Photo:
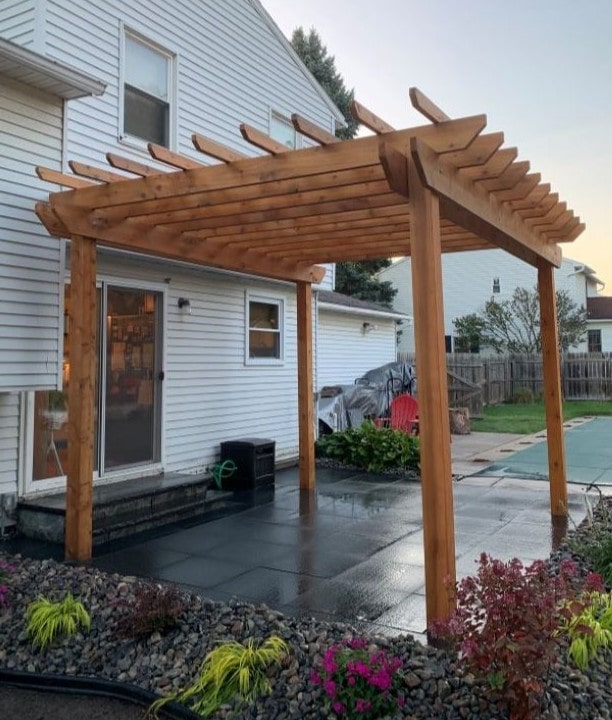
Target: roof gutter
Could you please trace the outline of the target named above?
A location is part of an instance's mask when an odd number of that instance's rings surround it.
[[[405,314],[392,311],[378,311],[372,309],[348,306],[344,306],[336,304],[319,301],[318,304],[319,309],[355,315],[364,315],[395,320],[412,321],[412,316]]]
[[[91,76],[81,71],[59,62],[46,57],[5,39],[0,38],[0,74],[46,91],[68,100],[89,96],[97,96],[103,94],[106,89],[106,84]],[[23,70],[29,70],[27,80],[23,78]]]

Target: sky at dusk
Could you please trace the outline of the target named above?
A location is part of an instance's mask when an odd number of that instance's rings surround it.
[[[612,296],[612,234],[608,221],[612,209],[612,0],[368,0],[262,0],[264,6],[288,38],[297,25],[317,30],[349,88],[355,88],[355,98],[398,129],[426,121],[410,107],[408,88],[416,85],[452,117],[487,113],[488,132],[502,130],[505,134],[505,146],[518,146],[520,160],[530,160],[532,172],[538,172],[588,227],[576,242],[562,245],[563,254],[593,267],[607,286],[603,292]]]

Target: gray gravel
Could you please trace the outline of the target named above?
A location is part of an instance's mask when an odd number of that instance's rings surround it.
[[[145,641],[122,640],[116,636],[117,613],[116,600],[130,598],[138,581],[134,578],[107,574],[96,569],[16,557],[8,558],[16,566],[12,578],[11,610],[0,615],[0,667],[27,671],[99,677],[127,682],[162,693],[182,686],[193,677],[206,653],[220,642],[231,638],[241,641],[253,636],[263,638],[273,634],[283,637],[292,649],[289,661],[272,676],[273,693],[239,714],[240,718],[288,720],[326,718],[321,690],[309,682],[310,669],[330,645],[344,637],[362,634],[347,625],[286,617],[268,607],[237,603],[226,605],[187,594],[189,607],[176,629],[165,636],[155,634]],[[491,704],[483,689],[471,675],[463,675],[455,655],[425,647],[408,635],[396,638],[372,637],[372,641],[403,659],[406,676],[407,704],[398,718],[439,718],[471,720],[508,717],[505,713]],[[552,673],[546,694],[544,718],[597,720],[612,718],[612,652],[608,652],[600,664],[592,664],[584,674],[564,660]],[[76,635],[44,653],[32,648],[24,632],[24,614],[28,603],[40,594],[58,599],[69,590],[84,603],[92,616],[92,631],[85,635]],[[224,708],[215,717],[222,718],[232,715],[232,708]],[[565,548],[554,557],[555,562],[571,553]]]

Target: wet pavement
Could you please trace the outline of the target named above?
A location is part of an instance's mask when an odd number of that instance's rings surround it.
[[[420,483],[344,470],[318,469],[316,493],[300,493],[296,468],[278,472],[274,489],[257,491],[249,497],[253,507],[203,523],[194,520],[99,548],[92,564],[104,570],[177,583],[215,600],[227,601],[233,598],[267,605],[291,615],[305,615],[357,624],[363,628],[391,635],[406,632],[421,634],[426,628],[421,492]],[[479,554],[484,551],[505,560],[515,556],[525,561],[546,557],[551,552],[553,532],[550,521],[548,485],[540,481],[472,475],[482,469],[482,452],[500,450],[518,437],[480,433],[453,439],[453,468],[458,480],[453,481],[458,576],[472,574]],[[571,485],[569,509],[574,523],[585,517],[582,487]],[[44,544],[30,543],[28,553],[45,554]]]

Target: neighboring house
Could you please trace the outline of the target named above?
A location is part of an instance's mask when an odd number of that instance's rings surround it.
[[[598,296],[596,297],[588,297],[586,305],[587,311],[588,338],[587,341],[589,352],[612,352],[612,296]]]
[[[399,323],[409,321],[408,317],[395,311],[391,311],[377,304],[361,300],[331,291],[321,290],[318,294],[318,311],[317,364],[316,373],[318,390],[327,385],[352,384],[370,370],[395,360],[396,356],[396,346]]]
[[[59,188],[40,183],[33,172],[36,165],[66,170],[69,159],[104,168],[107,151],[155,166],[145,147],[148,140],[205,163],[211,161],[194,149],[190,134],[197,132],[249,155],[259,153],[239,136],[238,125],[245,121],[293,148],[309,144],[294,131],[288,117],[295,111],[331,132],[344,121],[257,0],[202,1],[196,5],[180,0],[144,5],[140,0],[106,0],[103,6],[84,0],[19,0],[0,6],[0,39],[14,57],[26,52],[61,74],[68,63],[83,84],[80,94],[67,95],[51,85],[45,93],[25,82],[3,79],[0,132],[4,155],[0,176],[4,197],[0,215],[0,273],[3,277],[0,311],[0,491],[29,495],[63,488],[67,461],[65,391],[70,380],[69,244],[48,237],[33,213],[33,204]],[[298,457],[296,321],[296,286],[98,248],[98,396],[95,439],[95,482],[127,481],[163,471],[200,471],[218,460],[219,442],[254,435],[275,440],[278,463]],[[335,357],[327,345],[373,321],[378,330],[353,337],[350,353],[362,352],[363,363],[353,366],[356,374],[395,357],[394,315],[365,308],[338,315],[322,299],[319,345],[321,376],[337,379],[354,358]],[[332,290],[334,269],[331,265],[321,288]],[[385,343],[375,348],[372,340],[385,336]],[[62,97],[74,97],[65,107]]]
[[[455,352],[455,331],[453,319],[481,311],[487,301],[491,299],[502,301],[510,298],[517,287],[532,289],[537,285],[537,269],[502,250],[496,249],[447,254],[442,256],[445,337],[447,352]],[[567,291],[571,299],[579,306],[587,307],[587,299],[595,296],[602,284],[590,267],[568,258],[563,258],[561,267],[555,270],[556,289]],[[394,302],[394,309],[409,316],[413,315],[411,269],[410,257],[398,260],[378,273],[379,279],[390,281],[397,290]],[[415,349],[413,326],[403,326],[398,345],[399,351],[413,353]],[[586,340],[576,351],[587,350]]]

